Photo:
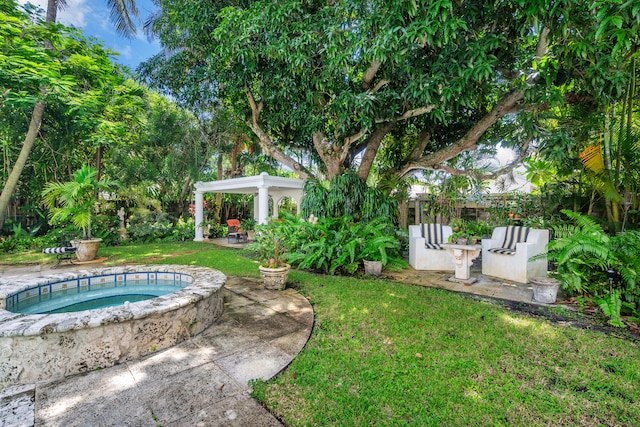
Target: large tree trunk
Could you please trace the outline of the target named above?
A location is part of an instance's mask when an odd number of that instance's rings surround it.
[[[46,101],[40,101],[34,106],[28,131],[23,143],[20,153],[12,169],[0,195],[0,229],[3,227],[6,219],[8,205],[11,197],[16,187],[27,160],[34,144],[42,122],[42,119],[46,105]]]
[[[380,127],[373,131],[367,139],[367,145],[360,165],[358,169],[358,175],[362,180],[366,182],[375,158],[382,141],[389,131],[395,126],[395,122],[392,122]]]

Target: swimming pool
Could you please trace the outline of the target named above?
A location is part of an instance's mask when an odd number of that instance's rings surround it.
[[[197,334],[212,324],[223,312],[223,290],[226,277],[219,271],[207,268],[176,265],[137,265],[68,272],[34,279],[8,282],[0,280],[0,390],[10,384],[23,384],[43,380],[54,379],[113,365],[170,347]],[[114,287],[138,280],[147,281],[146,276],[163,280],[169,277],[180,284],[170,293],[142,301],[101,308],[63,313],[27,314],[9,311],[37,294],[40,301],[43,294],[51,294],[62,289],[81,288],[83,293],[92,287],[106,289],[113,281]],[[115,277],[111,282],[107,277]]]
[[[25,314],[38,314],[61,313],[103,308],[128,303],[142,301],[174,292],[190,284],[193,279],[190,275],[171,272],[134,272],[136,273],[102,275],[93,277],[68,279],[38,285],[21,291],[5,298],[5,308],[9,311]]]

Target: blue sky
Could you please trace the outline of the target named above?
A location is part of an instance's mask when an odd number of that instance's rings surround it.
[[[149,42],[141,29],[141,25],[137,23],[138,31],[137,35],[132,41],[122,37],[117,34],[109,17],[110,14],[106,0],[67,0],[67,8],[58,12],[58,22],[70,26],[82,29],[86,37],[93,37],[102,41],[104,46],[120,54],[114,60],[135,70],[138,64],[152,56],[160,50],[160,43],[156,40]],[[143,20],[147,18],[156,8],[150,0],[135,0]],[[46,10],[47,0],[18,0],[22,4],[30,2]]]

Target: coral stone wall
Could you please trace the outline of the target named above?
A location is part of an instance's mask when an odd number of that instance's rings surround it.
[[[0,310],[0,390],[11,384],[23,384],[59,378],[110,366],[170,347],[203,331],[223,314],[223,289],[226,278],[220,271],[206,268],[172,265],[146,266],[119,267],[84,271],[75,275],[89,277],[103,274],[157,271],[187,274],[193,276],[193,282],[188,286],[174,293],[128,305],[69,313],[38,315],[26,315]],[[15,291],[34,284],[25,282],[11,285],[3,284],[2,289],[11,288]],[[57,277],[48,280],[61,280]]]

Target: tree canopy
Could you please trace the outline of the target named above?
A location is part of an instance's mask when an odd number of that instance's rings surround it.
[[[162,9],[151,26],[166,49],[139,69],[148,83],[189,103],[226,102],[240,115],[258,140],[263,151],[305,177],[310,175],[332,177],[351,167],[358,167],[361,178],[366,179],[383,141],[385,145],[402,144],[393,172],[404,177],[420,169],[442,169],[463,174],[447,162],[462,152],[474,150],[482,144],[495,146],[497,142],[520,149],[522,160],[536,134],[537,113],[557,105],[597,103],[620,95],[630,76],[624,65],[638,52],[638,6],[632,2],[563,0],[558,2],[514,0],[505,2],[403,1],[220,1],[195,4],[180,0],[157,0]]]

